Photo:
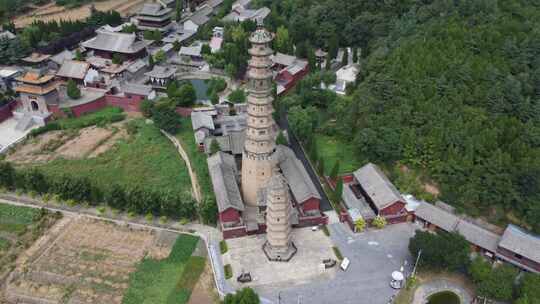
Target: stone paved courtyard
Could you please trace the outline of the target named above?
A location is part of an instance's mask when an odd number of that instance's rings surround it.
[[[224,264],[231,264],[233,272],[233,276],[229,281],[236,288],[241,288],[247,286],[288,286],[301,284],[305,284],[315,279],[330,279],[335,276],[337,270],[337,266],[331,269],[324,270],[324,266],[322,266],[322,260],[328,258],[336,259],[332,249],[332,241],[321,230],[313,231],[309,228],[293,229],[293,241],[298,249],[296,255],[288,262],[269,262],[261,249],[265,241],[265,235],[257,235],[227,240],[229,251],[223,256]],[[243,270],[251,273],[253,280],[251,283],[243,284],[237,283],[236,279]]]
[[[350,259],[350,265],[347,271],[336,270],[335,276],[330,279],[314,279],[308,283],[284,286],[272,284],[261,286],[255,286],[255,290],[263,297],[275,303],[281,298],[280,304],[326,304],[330,303],[349,304],[387,304],[392,296],[398,292],[389,286],[392,271],[399,270],[406,260],[408,265],[404,267],[406,272],[411,271],[412,258],[408,251],[409,240],[414,234],[415,229],[420,228],[413,224],[407,223],[390,225],[381,230],[371,229],[365,232],[356,234],[351,231],[348,227],[341,223],[329,224],[332,242],[341,249],[342,255]],[[276,270],[276,276],[280,276],[281,272]],[[288,272],[293,272],[297,269],[289,269]]]

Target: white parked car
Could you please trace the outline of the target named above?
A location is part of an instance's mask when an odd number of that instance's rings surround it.
[[[345,257],[342,261],[340,265],[340,268],[344,271],[346,271],[348,269],[350,262],[350,260],[349,259]]]

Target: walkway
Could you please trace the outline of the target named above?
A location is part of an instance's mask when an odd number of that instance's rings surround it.
[[[186,164],[191,179],[192,189],[192,195],[199,205],[202,203],[202,196],[201,192],[200,187],[196,173],[193,171],[191,163],[187,153],[186,153],[179,140],[175,137],[163,130],[160,131],[174,144],[178,151],[180,155]]]
[[[428,297],[436,293],[445,291],[449,291],[453,292],[460,297],[460,303],[472,303],[472,298],[468,291],[462,286],[456,282],[451,281],[443,279],[437,279],[432,281],[425,283],[418,287],[415,292],[412,304],[423,304],[427,303]]]

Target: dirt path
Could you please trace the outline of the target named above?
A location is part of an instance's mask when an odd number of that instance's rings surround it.
[[[34,10],[26,14],[20,16],[14,17],[12,21],[15,23],[16,27],[24,27],[36,20],[47,21],[58,20],[78,20],[87,18],[90,14],[90,9],[93,4],[98,11],[108,11],[113,10],[117,11],[124,17],[136,12],[145,1],[146,0],[108,0],[106,1],[100,1],[84,5],[76,8],[70,9],[51,3],[38,7]]]
[[[219,297],[215,291],[213,276],[212,270],[210,265],[207,261],[205,268],[193,290],[188,304],[202,304],[219,303]]]
[[[191,163],[187,154],[177,138],[166,132],[162,130],[160,131],[176,146],[179,153],[186,164],[191,179],[192,189],[192,194],[196,201],[200,204],[202,203],[202,197],[200,187],[196,173],[192,169]]]

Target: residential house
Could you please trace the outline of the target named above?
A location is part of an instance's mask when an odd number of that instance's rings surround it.
[[[337,94],[344,95],[346,94],[347,85],[356,83],[357,78],[360,70],[358,64],[351,64],[341,67],[336,73],[336,83],[334,87],[334,90]]]
[[[230,13],[223,18],[222,20],[226,22],[242,22],[248,20],[254,21],[256,22],[260,21],[261,22],[270,14],[271,10],[267,7],[263,7],[258,9],[250,9],[249,6],[250,2],[246,1],[237,1],[232,5],[232,9]]]
[[[215,27],[213,30],[213,34],[209,44],[212,53],[216,53],[216,52],[220,51],[223,43],[224,28],[222,27]]]

